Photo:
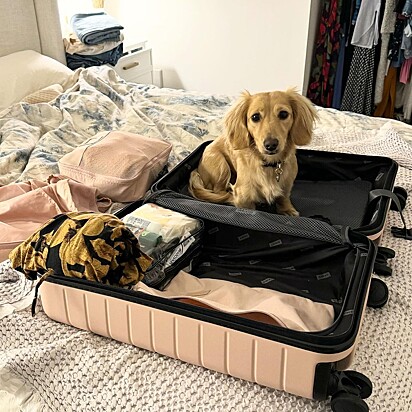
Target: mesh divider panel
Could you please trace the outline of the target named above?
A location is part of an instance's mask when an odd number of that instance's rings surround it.
[[[237,208],[233,206],[210,203],[197,200],[177,193],[172,191],[161,191],[151,194],[145,201],[146,203],[152,202],[164,207],[199,218],[257,230],[282,233],[293,236],[324,241],[336,244],[344,244],[345,240],[341,233],[337,228],[319,220],[302,217],[293,217],[281,215],[277,215],[267,212],[248,209]]]

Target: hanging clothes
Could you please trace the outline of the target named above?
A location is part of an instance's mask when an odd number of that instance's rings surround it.
[[[395,12],[401,14],[402,14],[404,8],[406,3],[406,0],[397,0],[396,5],[394,9]]]
[[[307,93],[307,97],[315,104],[331,108],[333,96],[333,89],[339,54],[340,20],[340,12],[342,0],[325,0],[320,23],[318,38],[316,43],[316,47],[314,63]]]
[[[389,45],[388,59],[393,62],[397,62],[400,58],[399,54],[401,50],[401,47],[406,20],[405,18],[401,18],[399,15],[395,24],[395,28],[393,33],[390,38]]]
[[[411,124],[412,114],[412,83],[410,80],[408,83],[404,85],[403,92],[403,94],[400,100],[402,101],[404,119],[407,123]]]
[[[344,68],[345,54],[345,36],[343,33],[340,42],[340,47],[337,67],[334,85],[333,94],[332,107],[336,109],[340,109],[342,98],[342,90]]]
[[[341,94],[343,95],[344,91],[346,88],[347,81],[349,77],[349,73],[352,60],[355,46],[351,44],[350,40],[352,37],[353,31],[355,26],[352,24],[350,24],[349,29],[347,34],[347,38],[345,46],[345,53],[343,65],[344,65],[343,70],[343,78],[342,83]]]
[[[354,7],[352,19],[352,25],[355,25],[356,23],[360,8],[361,4],[361,0],[355,0],[353,6]]]
[[[412,63],[412,59],[405,59],[403,63],[400,72],[399,81],[402,83],[406,84],[409,82],[410,76],[410,72]]]
[[[403,50],[404,58],[408,59],[412,58],[412,35],[411,18],[409,18],[406,24],[404,29],[402,42],[401,45],[401,50]]]
[[[390,67],[384,81],[384,85],[382,99],[374,112],[374,116],[381,117],[390,118],[394,118],[394,113],[396,97],[396,92],[397,70],[395,67]]]
[[[344,84],[346,84],[345,71],[345,60],[349,54],[351,58],[351,53],[347,53],[347,49],[348,37],[350,33],[353,9],[356,4],[352,1],[344,1],[341,6],[340,23],[341,29],[340,33],[338,61],[333,89],[333,94],[332,107],[338,109],[340,108],[342,97],[342,92],[344,89]]]
[[[379,0],[363,0],[360,7],[359,12],[354,29],[351,43],[354,47],[354,51],[349,71],[348,78],[342,100],[341,109],[371,116],[374,108],[374,96],[375,82],[378,66],[378,59],[381,49],[379,41],[379,27],[382,20],[385,4]]]
[[[394,32],[395,28],[396,20],[396,14],[394,11],[396,4],[396,0],[386,0],[381,27],[381,49],[377,73],[375,85],[375,92],[374,101],[377,106],[382,101],[384,85],[385,78],[389,64],[388,58],[390,35]]]
[[[362,0],[353,34],[351,43],[355,46],[367,48],[369,49],[378,44],[379,36],[379,17],[381,4],[381,0]]]
[[[405,17],[410,17],[412,14],[412,0],[406,0],[405,4],[402,11],[402,15],[407,16]]]
[[[341,110],[350,111],[361,114],[372,115],[373,111],[373,103],[372,96],[374,76],[375,51],[374,47],[370,49],[362,47],[355,47],[348,78],[342,101]]]

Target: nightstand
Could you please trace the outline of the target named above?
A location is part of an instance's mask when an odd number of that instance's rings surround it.
[[[119,60],[114,69],[122,78],[128,82],[149,84],[153,84],[153,74],[152,53],[152,49],[146,47],[146,41],[128,46],[124,46],[123,56]]]

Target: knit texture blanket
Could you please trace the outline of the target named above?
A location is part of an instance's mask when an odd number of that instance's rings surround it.
[[[109,339],[50,320],[39,307],[36,316],[32,319],[29,307],[33,291],[32,284],[10,268],[8,261],[0,265],[0,411],[48,411],[52,412],[91,411],[236,411],[318,412],[330,411],[330,401],[314,401],[215,372]],[[360,334],[359,341],[351,369],[361,372],[370,378],[374,386],[373,393],[367,401],[371,411],[406,412],[412,408],[412,275],[412,242],[392,237],[389,227],[402,225],[398,212],[390,211],[381,244],[396,251],[396,256],[390,264],[394,275],[384,279],[390,294],[388,303],[381,309],[367,308]],[[350,114],[330,109],[319,109],[319,119],[311,148],[325,150],[388,156],[396,160],[400,166],[395,182],[412,194],[412,127],[397,122]],[[136,100],[144,112],[144,126],[156,125],[159,132],[174,129],[169,123],[162,127],[157,106],[151,111],[147,108],[150,93],[157,104],[165,93],[149,88],[139,90],[145,96]],[[173,160],[178,160],[176,153],[183,154],[182,137],[188,137],[187,127],[175,136],[181,140]],[[410,198],[404,211],[407,222],[412,226],[412,203]],[[187,94],[175,92],[174,98],[182,104],[186,102]],[[202,132],[208,125],[192,114],[197,111],[191,106],[191,118],[202,125]],[[155,119],[150,119],[150,113],[156,115]],[[130,95],[139,91],[129,90]],[[208,132],[200,135],[207,138]]]

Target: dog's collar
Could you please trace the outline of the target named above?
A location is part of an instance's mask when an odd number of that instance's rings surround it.
[[[276,180],[278,183],[283,172],[283,168],[282,167],[284,163],[284,161],[278,161],[276,162],[271,163],[267,162],[263,162],[263,167],[273,167],[276,175]]]

